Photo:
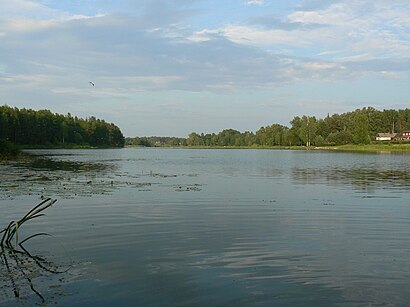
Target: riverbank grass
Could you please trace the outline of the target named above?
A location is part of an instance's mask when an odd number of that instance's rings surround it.
[[[359,152],[395,152],[410,153],[410,143],[402,143],[398,144],[392,143],[381,144],[377,143],[373,143],[371,144],[361,145],[357,145],[351,144],[334,146],[322,147],[315,147],[315,149],[322,150],[338,151]]]

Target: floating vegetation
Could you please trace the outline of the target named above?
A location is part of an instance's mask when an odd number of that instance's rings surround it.
[[[0,243],[0,289],[12,289],[13,296],[18,299],[24,296],[29,296],[30,291],[44,304],[45,298],[35,286],[34,279],[47,274],[59,274],[67,272],[70,267],[65,270],[60,270],[52,263],[43,257],[31,254],[23,244],[34,238],[44,236],[51,236],[46,233],[37,233],[20,240],[19,236],[20,228],[28,221],[44,216],[44,211],[53,205],[57,201],[48,197],[32,209],[20,219],[16,221],[12,221],[3,229],[0,232],[2,236]]]
[[[0,162],[0,200],[8,200],[27,195],[38,196],[41,200],[51,196],[68,199],[79,197],[88,197],[96,195],[111,195],[117,190],[124,188],[134,188],[139,191],[145,192],[150,191],[155,187],[169,187],[168,182],[181,177],[195,178],[199,175],[191,173],[182,174],[166,173],[150,170],[142,170],[138,172],[131,172],[127,170],[121,170],[120,159],[100,160],[96,162],[66,160],[67,153],[44,155],[28,155],[17,161],[6,161]],[[199,187],[192,184],[179,188],[174,188],[175,191],[199,191]]]
[[[149,174],[149,176],[154,177],[167,178],[171,177],[172,178],[174,178],[178,176],[175,174],[169,174],[155,173],[151,171]]]
[[[202,189],[200,184],[194,184],[190,185],[175,185],[173,186],[175,190],[175,191],[180,192],[199,191],[203,190]]]
[[[91,163],[67,161],[61,161],[48,158],[33,156],[28,156],[20,160],[0,163],[0,199],[12,199],[18,196],[25,195],[37,195],[42,198],[46,198],[51,195],[55,195],[62,198],[71,198],[78,195],[84,195],[107,194],[117,187],[106,180],[98,179],[116,171],[115,167],[111,165],[99,163]]]

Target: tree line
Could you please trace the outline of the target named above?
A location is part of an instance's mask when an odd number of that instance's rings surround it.
[[[410,130],[410,109],[394,110],[393,109],[380,111],[372,107],[361,108],[351,112],[329,115],[324,118],[319,119],[314,116],[295,116],[290,123],[290,127],[278,124],[274,124],[261,128],[255,132],[246,131],[242,132],[232,129],[226,129],[218,133],[206,134],[193,132],[189,134],[187,138],[180,138],[138,137],[126,139],[126,144],[130,145],[149,146],[233,146],[237,147],[268,146],[328,146],[350,144],[367,144],[374,140],[377,134],[383,132],[394,132],[399,133],[405,130]]]
[[[69,113],[65,115],[54,113],[48,110],[41,110],[37,111],[25,108],[19,109],[4,105],[0,107],[0,140],[6,141],[19,145],[59,145],[64,146],[75,145],[120,147],[124,146],[124,137],[120,129],[115,125],[93,117],[94,116],[84,119],[73,116]]]

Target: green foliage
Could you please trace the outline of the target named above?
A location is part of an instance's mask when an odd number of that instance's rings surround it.
[[[1,140],[0,138],[0,158],[3,158],[14,157],[18,155],[19,151],[18,147],[12,143],[8,142],[9,141]]]
[[[281,146],[285,145],[286,141],[285,140],[285,134],[288,129],[287,127],[277,124],[273,124],[273,125],[265,127],[261,127],[256,133],[254,143],[259,144],[257,145],[272,146]]]
[[[190,146],[202,146],[204,145],[204,141],[201,137],[201,136],[194,132],[193,132],[189,134],[187,141],[187,145]]]
[[[125,141],[127,145],[141,146],[146,147],[150,147],[153,145],[149,138],[145,137],[136,137],[132,139],[128,138],[127,137]]]
[[[353,142],[353,135],[348,131],[338,131],[330,133],[327,137],[327,141],[326,143],[330,145],[337,145],[352,144]]]
[[[353,127],[354,131],[353,138],[355,144],[368,144],[370,143],[369,130],[369,121],[368,117],[365,113],[359,112],[357,112],[354,116],[354,120]]]
[[[350,112],[339,114],[328,115],[322,119],[318,119],[313,116],[295,116],[290,123],[290,128],[279,124],[262,127],[254,133],[247,131],[243,133],[233,129],[226,129],[218,133],[206,134],[193,132],[189,134],[188,138],[165,138],[153,137],[143,138],[139,137],[127,139],[127,144],[131,145],[152,146],[187,146],[234,147],[310,146],[318,146],[356,144],[367,144],[376,137],[377,133],[382,132],[401,132],[404,130],[410,130],[410,109],[398,110],[387,110],[379,111],[372,107],[368,107]]]
[[[325,140],[322,135],[316,135],[313,142],[313,145],[318,146],[322,146],[326,144],[325,141]]]
[[[314,140],[316,136],[317,126],[317,121],[315,117],[305,116],[305,115],[301,117],[303,118],[296,117],[291,121],[292,127],[293,130],[296,136],[307,146],[311,146],[313,141]]]
[[[124,138],[120,129],[115,125],[93,117],[83,119],[71,116],[71,114],[63,115],[53,113],[48,110],[42,110],[36,111],[29,109],[24,109],[12,108],[5,105],[0,107],[0,138],[19,145],[41,145],[45,146],[52,145],[73,145],[106,146],[120,147],[124,146]]]

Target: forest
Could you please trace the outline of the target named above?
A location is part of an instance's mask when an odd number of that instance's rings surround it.
[[[329,146],[351,144],[368,144],[375,140],[377,133],[385,133],[394,132],[399,133],[405,130],[410,130],[410,109],[394,110],[392,109],[380,111],[372,107],[361,108],[351,112],[329,115],[324,118],[320,119],[313,116],[295,116],[290,123],[290,127],[278,124],[274,124],[261,128],[255,132],[246,131],[242,132],[232,129],[226,129],[218,133],[208,133],[208,134],[193,132],[189,134],[187,138],[163,137],[138,137],[126,139],[126,145],[149,146],[203,146],[207,147],[218,146],[252,147],[265,146]]]
[[[115,125],[93,117],[84,119],[72,116],[71,114],[63,115],[46,110],[19,109],[4,105],[0,107],[0,140],[3,144],[10,143],[16,145],[39,146],[70,146],[75,145],[82,146],[105,147],[124,147],[124,137],[120,129]]]

